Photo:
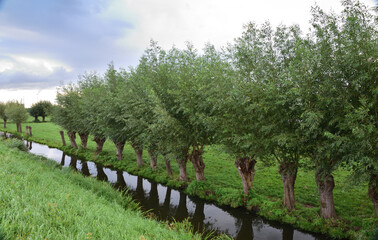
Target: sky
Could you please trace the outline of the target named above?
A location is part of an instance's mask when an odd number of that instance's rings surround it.
[[[316,1],[310,0],[164,0],[38,0],[0,0],[0,101],[18,100],[23,102],[27,108],[41,100],[55,101],[57,87],[77,80],[79,75],[87,71],[104,72],[109,62],[113,61],[116,68],[132,66],[136,66],[140,57],[148,46],[151,39],[157,41],[159,45],[166,49],[175,46],[182,49],[188,40],[199,50],[209,42],[220,48],[241,35],[244,24],[252,21],[260,24],[268,20],[274,26],[281,24],[299,24],[303,30],[309,29],[310,10]],[[317,0],[316,2],[323,10],[341,12],[341,3],[337,0]],[[378,0],[360,0],[370,7],[378,5]]]

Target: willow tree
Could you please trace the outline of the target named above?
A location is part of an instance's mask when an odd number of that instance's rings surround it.
[[[8,118],[7,117],[5,114],[5,112],[6,104],[2,102],[0,102],[0,117],[3,121],[4,123],[3,127],[4,126],[5,129],[6,127],[6,123]]]
[[[150,76],[154,76],[146,78],[150,87],[150,91],[149,95],[153,101],[153,107],[154,120],[153,124],[149,125],[149,131],[156,134],[155,136],[161,136],[156,138],[158,146],[164,155],[170,153],[176,160],[179,166],[180,175],[179,179],[182,181],[188,181],[186,166],[188,159],[188,153],[190,145],[188,139],[187,128],[185,128],[179,120],[185,116],[178,110],[176,97],[178,93],[178,83],[180,67],[179,59],[180,55],[180,51],[174,48],[167,52],[166,52],[159,47],[156,42],[151,42],[151,46],[146,50],[143,57],[146,65],[149,66],[153,66],[155,73]]]
[[[294,209],[295,205],[295,193],[294,188],[300,159],[304,154],[302,134],[300,124],[303,110],[300,93],[299,93],[297,80],[305,77],[309,73],[306,72],[305,59],[306,55],[302,53],[304,46],[300,31],[298,26],[280,26],[275,29],[271,36],[271,40],[263,54],[270,58],[269,62],[268,73],[266,77],[267,81],[263,85],[264,96],[259,106],[264,109],[262,114],[263,120],[260,125],[262,130],[262,141],[265,146],[266,153],[273,155],[279,165],[279,173],[283,182],[284,192],[283,201],[286,208],[290,211]]]
[[[339,27],[335,35],[334,43],[337,47],[335,54],[338,60],[336,62],[339,72],[341,81],[344,81],[344,91],[346,114],[341,128],[349,134],[344,136],[345,142],[344,146],[346,153],[344,157],[347,167],[351,169],[354,174],[355,180],[368,182],[368,194],[371,199],[377,216],[378,214],[378,120],[378,84],[377,80],[378,54],[377,43],[378,37],[377,33],[378,19],[365,6],[358,2],[352,1],[344,1],[344,9],[338,19]]]
[[[106,132],[104,126],[105,119],[106,117],[104,109],[104,100],[106,95],[104,79],[100,76],[94,72],[86,73],[81,75],[78,83],[81,90],[82,94],[80,101],[82,112],[85,117],[86,127],[88,132],[94,137],[93,139],[96,143],[96,154],[100,153],[106,140]]]
[[[321,214],[325,219],[337,217],[334,204],[333,191],[335,184],[333,173],[342,163],[347,150],[346,148],[348,132],[343,126],[347,112],[348,98],[345,90],[349,88],[349,84],[340,70],[339,65],[343,60],[338,55],[340,45],[337,41],[343,41],[340,37],[340,29],[341,25],[339,16],[326,13],[316,6],[312,10],[313,15],[312,24],[313,28],[310,33],[307,42],[307,48],[303,50],[307,57],[303,59],[307,64],[308,75],[298,80],[302,106],[304,110],[301,119],[301,126],[303,134],[304,144],[307,153],[311,159],[315,170],[315,179],[319,190]]]
[[[79,130],[78,119],[83,117],[79,111],[79,100],[80,96],[78,87],[73,84],[69,84],[61,87],[57,93],[56,102],[57,100],[57,106],[55,106],[53,112],[52,121],[63,128],[67,130],[67,134],[69,138],[71,146],[76,149],[78,148],[76,141],[76,134]]]
[[[6,116],[12,121],[16,123],[17,128],[17,132],[21,133],[22,131],[22,122],[25,122],[28,118],[29,115],[27,111],[24,106],[24,104],[17,101],[9,101],[11,102],[7,102],[5,110],[5,116]]]
[[[104,116],[104,120],[101,127],[105,130],[106,135],[109,139],[113,141],[116,147],[116,156],[118,160],[123,160],[123,152],[124,146],[127,140],[129,140],[129,130],[125,124],[125,120],[123,116],[123,107],[121,95],[121,90],[125,88],[125,84],[129,77],[129,75],[126,71],[118,72],[114,67],[113,63],[110,63],[106,72],[104,76],[104,100],[102,104],[102,109]]]

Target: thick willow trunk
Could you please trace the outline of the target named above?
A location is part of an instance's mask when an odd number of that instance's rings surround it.
[[[163,156],[164,160],[167,173],[168,176],[172,176],[172,171],[170,159],[168,158],[167,154],[164,154]]]
[[[44,123],[45,121],[45,116],[42,116],[43,120]]]
[[[244,194],[248,195],[253,186],[253,182],[255,173],[255,167],[256,161],[254,158],[246,157],[240,157],[238,158],[237,158],[234,164],[237,168],[242,181],[243,189]]]
[[[316,177],[316,181],[319,189],[320,199],[321,211],[321,215],[326,219],[335,218],[337,217],[334,204],[333,194],[333,190],[335,185],[333,176],[331,175],[326,176],[322,177],[317,174]]]
[[[189,158],[193,165],[195,170],[196,178],[197,181],[203,181],[205,180],[204,173],[205,165],[203,161],[202,155],[202,151],[200,150],[193,149],[193,150]]]
[[[89,134],[87,133],[79,133],[81,132],[78,133],[81,140],[81,146],[83,149],[87,149],[87,145],[88,139]]]
[[[374,174],[372,174],[369,182],[368,193],[368,194],[372,201],[373,205],[375,209],[376,214],[378,217],[378,175]]]
[[[16,123],[17,132],[22,133],[22,127],[21,123]]]
[[[7,120],[5,119],[3,119],[4,123],[4,128],[6,128],[6,126]]]
[[[186,156],[185,158],[179,159],[177,159],[177,162],[179,166],[179,180],[182,181],[188,181],[186,166],[187,161]]]
[[[106,140],[106,139],[107,138],[103,137],[94,136],[94,139],[93,139],[96,143],[96,154],[98,154],[102,152],[103,146]]]
[[[117,141],[115,140],[113,141],[116,147],[116,156],[117,160],[121,161],[122,159],[123,161],[123,151],[125,143],[125,141]]]
[[[137,166],[139,167],[143,166],[143,157],[142,159],[143,151],[143,147],[137,144],[132,144],[132,146],[136,154],[137,162]]]
[[[154,149],[149,149],[148,152],[150,160],[150,166],[152,169],[156,169],[157,167],[157,156],[156,151],[152,150]]]
[[[59,133],[60,133],[63,146],[66,146],[66,140],[65,142],[64,132],[63,131],[59,131]]]
[[[71,147],[76,148],[74,149],[78,149],[78,147],[76,143],[76,132],[71,132],[67,131],[68,139],[69,137]]]
[[[282,162],[279,167],[279,171],[284,187],[284,204],[286,208],[290,211],[292,211],[295,207],[295,200],[294,187],[297,174],[298,166],[294,163]]]
[[[38,116],[34,116],[35,118],[34,122],[38,122]]]

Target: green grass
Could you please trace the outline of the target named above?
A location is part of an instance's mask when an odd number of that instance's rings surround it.
[[[265,166],[258,162],[256,166],[256,173],[252,192],[246,205],[247,209],[257,209],[259,214],[270,219],[282,221],[303,229],[316,232],[327,233],[334,237],[348,237],[354,239],[368,239],[378,226],[378,219],[374,212],[373,206],[367,194],[367,183],[352,186],[349,172],[343,169],[338,170],[334,173],[335,181],[334,197],[337,214],[341,218],[337,221],[328,222],[322,219],[319,214],[320,210],[318,192],[313,171],[306,171],[299,169],[295,187],[296,209],[289,214],[282,205],[283,187],[277,166]],[[32,126],[33,132],[32,140],[62,149],[69,153],[76,154],[83,158],[115,167],[162,183],[177,188],[181,188],[187,193],[196,195],[218,203],[235,207],[244,206],[241,180],[233,163],[233,158],[224,152],[222,146],[216,145],[205,147],[204,161],[206,165],[205,171],[206,183],[196,183],[194,170],[190,162],[188,162],[188,176],[192,181],[189,185],[178,181],[178,165],[172,160],[174,176],[170,178],[166,176],[163,160],[159,159],[158,164],[158,169],[154,171],[148,167],[149,162],[146,152],[144,156],[145,167],[137,168],[135,153],[129,144],[125,146],[123,162],[117,161],[115,157],[115,148],[113,142],[107,141],[104,146],[104,152],[97,157],[93,153],[96,147],[94,141],[89,141],[87,151],[81,149],[77,150],[62,146],[59,132],[61,128],[50,122],[44,123],[29,123],[25,124]],[[10,123],[6,130],[15,132],[16,128],[15,124]]]
[[[114,190],[109,184],[86,177],[67,168],[62,169],[54,162],[41,157],[35,156],[8,146],[4,141],[0,141],[0,239],[7,239],[191,239],[195,238],[200,239],[199,235],[190,234],[190,228],[177,228],[160,223],[144,217],[130,197]]]

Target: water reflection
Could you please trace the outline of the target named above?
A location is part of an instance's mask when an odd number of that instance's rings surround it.
[[[66,156],[63,152],[61,160],[60,165],[64,166],[65,164],[65,158]]]
[[[108,178],[104,171],[103,167],[100,164],[96,163],[95,163],[97,171],[97,175],[96,178],[101,181],[108,181]]]
[[[178,221],[188,218],[196,231],[214,231],[217,233],[225,233],[237,239],[267,239],[302,240],[329,239],[324,236],[320,235],[311,234],[299,231],[290,226],[281,224],[273,221],[267,221],[244,209],[235,209],[228,207],[219,207],[204,201],[196,197],[188,197],[186,194],[154,182],[145,180],[141,177],[132,175],[122,171],[105,168],[100,164],[87,161],[78,160],[75,156],[67,156],[61,151],[57,149],[52,149],[44,145],[30,142],[30,143],[25,142],[32,153],[45,156],[52,159],[63,166],[70,166],[88,176],[96,177],[98,180],[111,182],[116,189],[128,189],[132,195],[140,204],[143,210],[151,210],[160,220],[172,220],[173,218]],[[0,133],[4,137],[7,135]]]
[[[83,175],[88,176],[90,176],[91,175],[89,171],[88,163],[86,161],[82,161],[84,162],[81,162],[82,168],[81,166],[81,171]]]

